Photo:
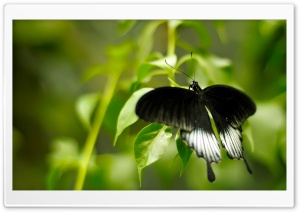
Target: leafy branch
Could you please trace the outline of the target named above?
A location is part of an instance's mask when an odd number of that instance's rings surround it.
[[[114,94],[115,89],[117,85],[120,74],[117,73],[117,74],[107,77],[107,80],[103,94],[103,97],[99,105],[96,110],[96,114],[94,122],[88,135],[82,152],[81,155],[77,176],[74,188],[76,190],[82,190],[89,162],[97,139],[98,133],[100,131],[103,120],[104,117],[108,106]]]

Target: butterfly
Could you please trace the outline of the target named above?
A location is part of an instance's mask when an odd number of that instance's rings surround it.
[[[256,106],[252,99],[243,92],[230,86],[224,85],[213,85],[202,89],[197,82],[193,80],[188,89],[173,87],[159,87],[143,95],[138,101],[135,110],[136,114],[142,119],[149,122],[157,122],[180,129],[180,137],[187,142],[188,146],[194,150],[199,158],[204,158],[207,166],[207,177],[210,182],[215,181],[215,175],[212,168],[211,163],[218,163],[221,159],[221,152],[218,140],[213,130],[209,115],[210,113],[215,123],[221,142],[222,146],[227,152],[229,159],[243,159],[249,173],[252,174],[252,171],[244,156],[242,144],[242,125],[245,120],[256,112]]]

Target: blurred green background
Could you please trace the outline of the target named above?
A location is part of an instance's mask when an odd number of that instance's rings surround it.
[[[106,189],[117,190],[132,189],[153,190],[286,190],[286,21],[274,20],[186,21],[97,21],[63,20],[14,20],[13,25],[13,190],[77,189],[96,190]],[[118,114],[132,93],[142,87],[157,87],[170,85],[167,74],[158,74],[160,70],[150,67],[145,70],[141,68],[148,61],[164,58],[171,54],[177,55],[177,59],[187,57],[192,50],[195,55],[200,55],[204,62],[193,69],[188,61],[178,68],[193,76],[194,69],[196,79],[202,88],[214,84],[227,84],[238,87],[246,92],[257,103],[257,112],[246,122],[250,127],[252,138],[244,137],[243,144],[246,157],[253,171],[252,176],[248,173],[242,161],[228,159],[222,149],[222,162],[213,165],[217,180],[213,184],[207,180],[205,161],[196,157],[194,152],[181,177],[181,161],[179,157],[175,158],[177,151],[175,141],[171,141],[163,157],[143,170],[141,187],[134,157],[133,143],[138,132],[148,124],[141,120],[126,128],[119,137],[115,147],[113,143],[115,137]],[[187,87],[191,81],[182,74],[177,74],[175,82]],[[86,161],[89,150],[90,158]]]

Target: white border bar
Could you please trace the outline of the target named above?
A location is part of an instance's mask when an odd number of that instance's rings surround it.
[[[12,194],[7,195],[14,197],[7,199],[6,206],[29,207],[33,206],[42,207],[55,207],[59,206],[76,207],[131,207],[254,207],[288,207],[293,205],[293,198],[287,198],[292,196],[291,192],[281,191],[12,191]]]
[[[235,20],[254,19],[260,20],[267,19],[287,19],[293,9],[293,5],[283,4],[269,5],[271,4],[89,4],[38,4],[30,4],[18,5],[10,4],[5,6],[5,16],[9,19],[86,19],[90,20],[103,19],[109,20],[150,19],[204,19],[208,20],[219,19]]]

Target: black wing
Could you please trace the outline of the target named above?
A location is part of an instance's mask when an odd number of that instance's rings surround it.
[[[188,132],[181,130],[181,135],[182,139],[188,143],[189,147],[193,148],[196,152],[198,157],[201,157],[205,159],[207,166],[207,172],[209,181],[212,182],[215,180],[215,176],[211,166],[212,162],[218,163],[221,159],[220,147],[219,147],[217,139],[213,131],[210,119],[203,103],[199,103],[198,106],[198,110],[202,115],[198,117],[196,124],[196,128],[192,131]]]
[[[248,170],[251,174],[251,170],[243,154],[242,139],[242,130],[241,126],[247,118],[255,113],[256,109],[255,103],[244,93],[232,87],[224,85],[215,85],[205,88],[203,91],[203,95],[205,99],[206,105],[210,111],[213,117],[215,122],[221,139],[222,145],[227,151],[228,156],[231,158],[235,158],[239,159],[243,158]]]
[[[208,105],[209,109],[213,108],[218,114],[226,118],[230,124],[234,127],[238,127],[242,125],[242,124],[247,118],[255,113],[256,109],[255,103],[244,93],[239,90],[229,86],[223,85],[214,85],[204,89],[203,92],[205,97],[208,101]]]
[[[202,115],[199,112],[199,108],[197,108],[198,97],[193,91],[185,89],[174,87],[160,87],[162,88],[157,88],[147,93],[141,97],[136,106],[136,114],[141,118],[149,122],[157,122],[161,123],[178,128],[188,131],[192,131],[195,127],[195,122],[197,119],[197,115]]]

